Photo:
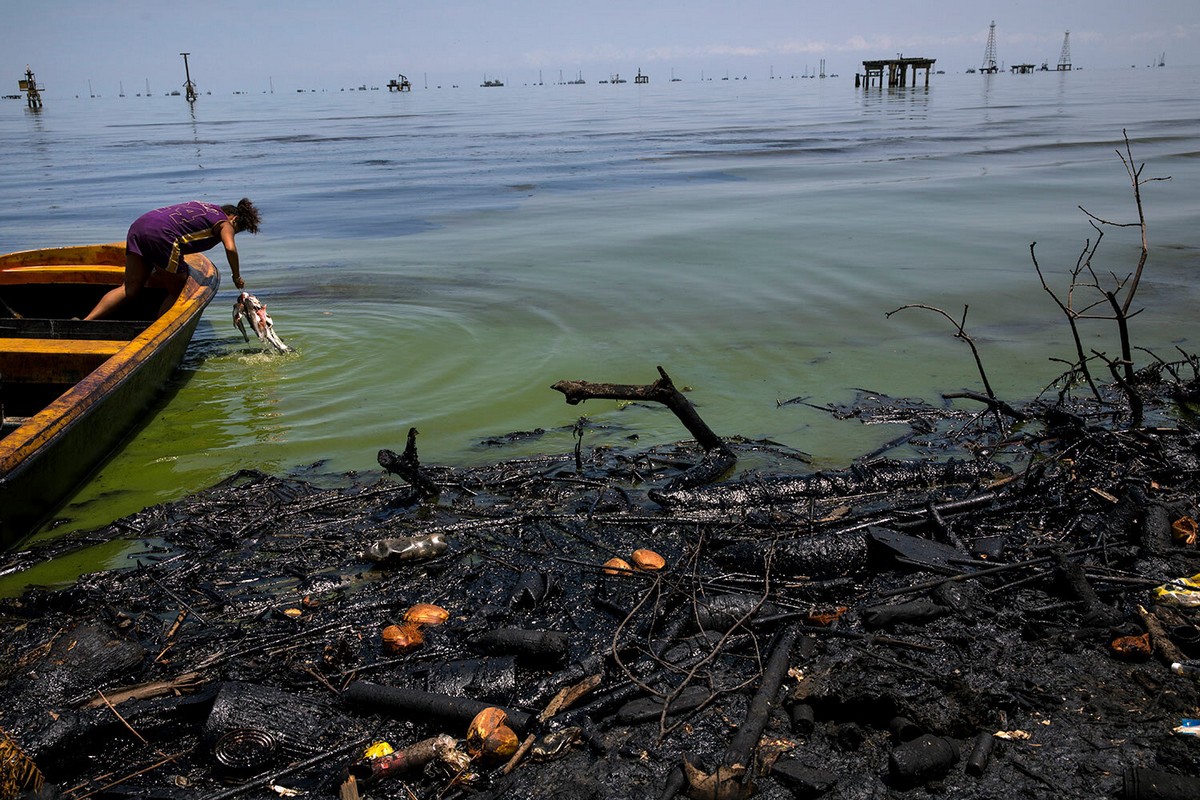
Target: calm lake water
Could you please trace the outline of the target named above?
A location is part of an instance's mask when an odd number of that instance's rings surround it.
[[[402,448],[408,428],[417,427],[422,461],[463,465],[574,447],[570,427],[582,413],[603,429],[587,432],[584,445],[673,442],[688,436],[669,411],[596,401],[574,408],[548,387],[561,378],[649,384],[661,364],[718,434],[771,439],[809,452],[816,467],[836,467],[897,434],[778,402],[803,395],[816,404],[848,400],[856,387],[921,398],[980,385],[970,354],[943,319],[919,310],[884,316],[905,303],[927,303],[967,317],[997,392],[1018,399],[1032,396],[1062,370],[1051,358],[1070,356],[1067,329],[1032,268],[1029,244],[1061,286],[1093,230],[1078,206],[1113,221],[1136,219],[1129,179],[1116,153],[1126,129],[1145,177],[1172,176],[1142,188],[1152,250],[1133,337],[1169,357],[1176,345],[1195,351],[1200,195],[1200,70],[1165,68],[1025,75],[934,75],[929,88],[855,90],[852,78],[523,86],[202,96],[191,110],[181,97],[55,97],[38,114],[11,100],[0,103],[0,251],[123,239],[128,224],[144,210],[191,198],[227,203],[249,195],[264,213],[262,232],[238,237],[247,287],[268,304],[281,337],[298,351],[280,358],[245,344],[231,323],[234,292],[220,248],[210,253],[225,279],[162,406],[61,513],[60,531],[97,525],[212,484],[240,468],[377,475],[376,450]],[[1137,263],[1136,231],[1109,229],[1097,265],[1122,276]],[[1087,345],[1115,354],[1112,328],[1097,323]],[[109,550],[80,557],[91,568],[122,562],[123,554]],[[488,439],[541,428],[546,433],[500,448]],[[54,579],[44,569],[19,581]]]

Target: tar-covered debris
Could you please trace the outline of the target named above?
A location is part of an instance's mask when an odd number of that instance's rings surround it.
[[[18,570],[74,545],[122,537],[141,543],[125,568],[92,574],[65,588],[35,588],[0,604],[0,789],[13,797],[42,782],[40,796],[192,798],[254,797],[543,798],[1195,797],[1200,764],[1200,675],[1200,586],[1157,588],[1200,573],[1195,523],[1200,485],[1200,433],[1166,386],[1154,403],[1163,413],[1133,427],[1096,407],[1029,404],[1022,423],[872,394],[839,415],[912,423],[903,455],[878,453],[836,472],[815,472],[796,453],[769,443],[728,440],[745,468],[721,483],[672,491],[663,488],[704,454],[688,444],[630,452],[608,447],[466,469],[419,465],[421,487],[386,473],[322,485],[295,477],[242,472],[199,494],[37,550],[9,554],[1,567]]]

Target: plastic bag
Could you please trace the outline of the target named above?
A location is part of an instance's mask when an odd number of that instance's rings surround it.
[[[1200,607],[1200,573],[1187,578],[1177,578],[1155,589],[1154,594],[1156,601],[1164,604],[1185,607]]]

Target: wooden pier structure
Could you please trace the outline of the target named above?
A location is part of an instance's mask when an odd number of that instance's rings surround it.
[[[895,59],[873,60],[863,60],[864,73],[855,75],[855,87],[864,86],[869,89],[874,79],[876,86],[884,86],[884,72],[887,71],[887,84],[889,88],[908,86],[908,70],[912,68],[912,87],[917,85],[918,73],[921,69],[925,69],[924,84],[927,88],[929,84],[929,76],[936,59],[924,58],[905,58],[901,56]]]

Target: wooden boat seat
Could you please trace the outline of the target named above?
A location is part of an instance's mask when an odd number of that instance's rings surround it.
[[[61,384],[77,382],[120,351],[126,342],[122,340],[89,340],[14,338],[0,338],[0,374],[6,384],[21,383],[50,383]]]
[[[0,319],[0,338],[20,338],[97,340],[132,340],[152,323],[148,320],[98,320],[90,321],[40,318],[23,318],[19,319]]]

